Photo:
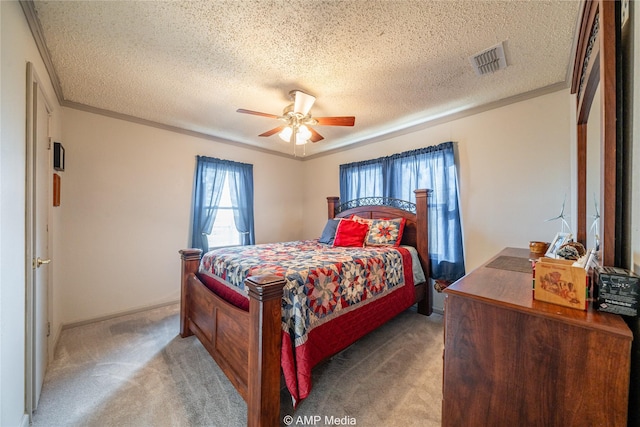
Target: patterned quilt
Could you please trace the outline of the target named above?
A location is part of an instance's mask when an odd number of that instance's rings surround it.
[[[307,396],[311,384],[306,385],[304,393],[298,391],[299,378],[287,378],[287,372],[303,369],[310,381],[310,372],[317,359],[327,355],[308,355],[309,349],[304,348],[312,330],[321,328],[317,335],[340,333],[344,326],[339,326],[340,331],[321,326],[335,319],[402,289],[403,310],[413,303],[413,276],[411,272],[411,256],[406,249],[393,247],[333,247],[313,240],[222,248],[206,253],[201,261],[199,273],[213,278],[249,298],[243,282],[247,277],[266,274],[285,276],[286,284],[283,291],[282,319],[283,337],[283,368],[289,389],[295,401]],[[337,343],[338,350],[351,343]],[[377,317],[375,306],[368,310]],[[287,359],[294,368],[284,366]],[[398,307],[398,296],[393,304]],[[302,357],[309,360],[304,362],[298,359]],[[284,344],[290,342],[288,350]],[[318,347],[316,342],[310,348]]]

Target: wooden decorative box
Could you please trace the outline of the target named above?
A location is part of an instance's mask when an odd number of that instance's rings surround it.
[[[587,310],[588,302],[588,277],[587,272],[584,267],[574,266],[574,261],[542,257],[537,261],[535,266],[534,289],[534,299],[582,310]]]

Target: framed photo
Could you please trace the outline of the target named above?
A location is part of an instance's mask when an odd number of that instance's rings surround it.
[[[557,258],[557,252],[561,246],[570,241],[572,236],[571,233],[557,233],[553,240],[550,244],[545,256],[551,258]]]
[[[53,166],[56,171],[64,171],[65,167],[65,152],[64,148],[60,142],[54,142],[53,162]]]

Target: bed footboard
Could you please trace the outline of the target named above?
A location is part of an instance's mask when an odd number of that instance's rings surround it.
[[[180,335],[184,338],[193,335],[189,326],[189,314],[187,292],[188,288],[187,284],[189,279],[189,275],[194,274],[198,271],[199,264],[202,254],[202,250],[198,249],[184,249],[179,251],[182,260],[181,269],[181,289],[180,312]]]
[[[282,300],[285,281],[282,276],[269,276],[259,276],[248,278],[245,283],[249,289],[250,305],[249,314],[250,318],[249,335],[248,386],[248,395],[246,400],[248,408],[247,422],[248,426],[279,426],[280,403],[281,344],[282,340]]]
[[[228,303],[206,287],[196,276],[201,255],[201,251],[197,249],[180,250],[182,261],[180,336],[185,337],[195,334],[247,403],[248,413],[247,426],[272,426],[279,425],[280,403],[280,371],[282,330],[281,325],[281,303],[285,281],[283,277],[271,275],[250,277],[246,280],[249,296],[249,312],[245,311]]]

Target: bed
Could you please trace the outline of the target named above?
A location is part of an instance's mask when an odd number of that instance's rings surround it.
[[[428,283],[429,262],[428,249],[428,220],[427,205],[429,190],[415,190],[416,204],[393,199],[377,198],[361,199],[340,204],[338,197],[327,197],[328,220],[354,218],[362,220],[402,219],[403,228],[401,246],[387,250],[370,247],[368,252],[379,251],[387,264],[388,290],[374,285],[357,305],[344,302],[351,297],[333,299],[329,305],[324,300],[307,310],[315,316],[309,331],[285,319],[285,312],[301,312],[300,305],[292,302],[290,295],[297,289],[286,269],[272,268],[271,262],[283,252],[299,254],[322,246],[346,258],[349,248],[336,248],[313,241],[289,242],[283,246],[267,245],[237,248],[231,251],[236,258],[255,259],[253,268],[238,267],[243,273],[220,274],[212,265],[224,263],[210,253],[203,256],[199,249],[184,249],[180,251],[182,261],[180,331],[181,337],[196,336],[226,375],[247,404],[247,422],[249,426],[279,426],[281,376],[295,401],[305,398],[310,390],[310,371],[316,364],[338,352],[412,305],[417,304],[418,313],[431,315],[431,292]],[[419,281],[406,267],[418,262],[424,275]],[[321,261],[317,271],[333,273],[323,262],[328,254],[321,253],[313,257]],[[239,278],[243,278],[240,290],[230,290]],[[402,262],[403,269],[396,269],[394,263]],[[266,256],[256,252],[264,246]],[[311,300],[311,291],[305,290],[307,299]],[[383,263],[372,258],[369,264]],[[413,258],[407,247],[414,248]],[[302,276],[312,276],[312,270]]]

